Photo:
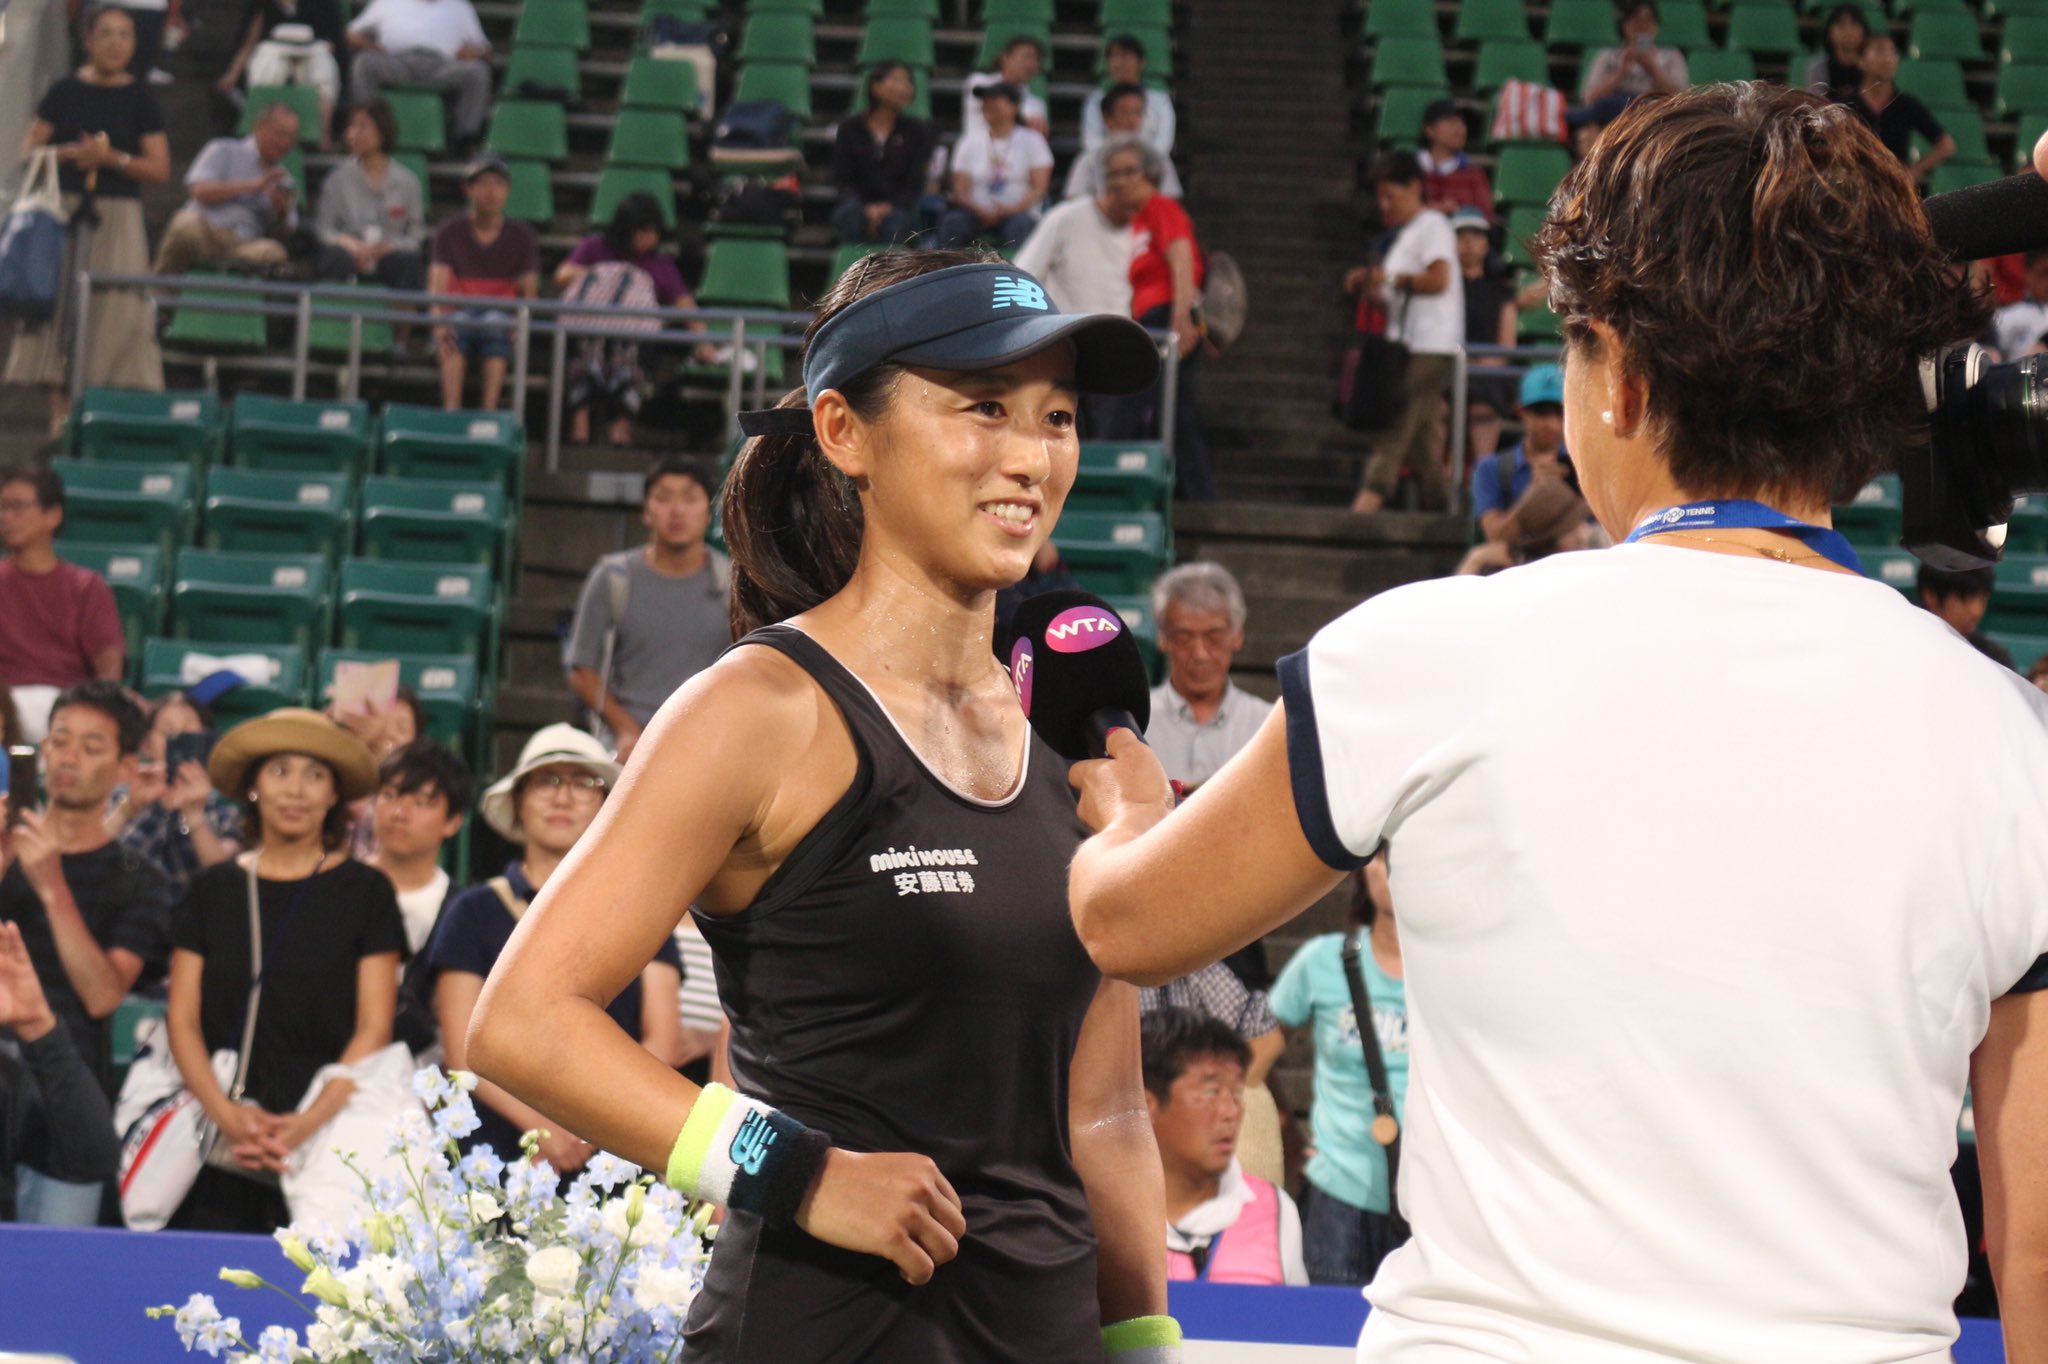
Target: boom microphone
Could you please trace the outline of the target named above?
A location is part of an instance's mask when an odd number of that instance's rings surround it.
[[[1105,756],[1108,730],[1121,726],[1141,738],[1150,717],[1150,689],[1141,653],[1122,618],[1101,598],[1080,590],[1059,590],[1031,597],[1018,607],[1011,620],[1005,653],[1024,710],[1033,729],[1060,755],[1072,762]]]
[[[2031,171],[1929,197],[1923,204],[1937,243],[1959,259],[1985,259],[2048,246],[2048,186],[2036,172]]]

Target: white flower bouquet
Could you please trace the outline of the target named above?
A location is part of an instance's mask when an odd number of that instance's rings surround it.
[[[667,1364],[680,1350],[683,1320],[708,1264],[710,1204],[688,1207],[680,1195],[609,1154],[598,1153],[561,1196],[555,1169],[534,1158],[507,1164],[485,1147],[461,1154],[457,1140],[475,1130],[474,1075],[419,1070],[413,1086],[432,1118],[413,1108],[391,1136],[392,1174],[371,1177],[350,1157],[366,1188],[367,1205],[344,1235],[324,1225],[294,1225],[276,1234],[286,1257],[307,1275],[297,1295],[246,1269],[223,1268],[219,1277],[236,1287],[277,1291],[309,1315],[303,1344],[296,1330],[271,1325],[252,1343],[208,1295],[195,1293],[184,1306],[150,1308],[151,1317],[171,1317],[184,1345],[239,1364],[522,1364],[542,1359],[574,1364]],[[537,1147],[537,1132],[524,1141],[529,1158]]]

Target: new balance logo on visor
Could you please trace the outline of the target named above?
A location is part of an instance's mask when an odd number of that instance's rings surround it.
[[[1050,311],[1049,301],[1042,287],[1034,281],[1007,276],[995,276],[992,309],[1015,307],[1041,311]]]
[[[729,1149],[729,1157],[738,1170],[747,1175],[758,1175],[778,1135],[764,1113],[756,1111],[748,1114],[741,1123]]]

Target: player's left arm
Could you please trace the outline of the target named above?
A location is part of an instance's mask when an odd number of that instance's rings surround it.
[[[1983,1190],[1986,1250],[1993,1269],[2008,1364],[2041,1364],[2048,1359],[2048,991],[2009,994],[1993,1003],[1988,1031],[1971,1059],[1972,1096]]]
[[[1143,1093],[1137,988],[1105,978],[1087,1014],[1070,1068],[1069,1127],[1074,1163],[1084,1185],[1098,1242],[1098,1295],[1102,1322],[1107,1325],[1166,1312],[1165,1220],[1162,1171]]]

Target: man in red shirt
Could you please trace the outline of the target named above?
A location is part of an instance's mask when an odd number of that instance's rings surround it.
[[[460,409],[468,364],[476,363],[481,371],[480,407],[496,410],[515,343],[515,333],[503,327],[463,326],[463,322],[511,321],[512,309],[494,305],[537,296],[539,262],[538,237],[531,225],[504,216],[509,193],[509,168],[503,159],[487,153],[464,168],[464,188],[470,211],[439,226],[432,239],[428,289],[431,294],[468,296],[479,301],[469,308],[435,307],[439,321],[434,330],[445,410]],[[512,406],[517,410],[525,395],[515,393]]]
[[[125,638],[113,595],[105,580],[90,570],[59,559],[53,541],[64,514],[64,488],[60,476],[46,464],[13,467],[0,474],[0,545],[8,554],[0,563],[0,683],[9,688],[28,741],[39,742],[46,729],[50,706],[60,689],[92,679],[119,680],[125,665]]]

